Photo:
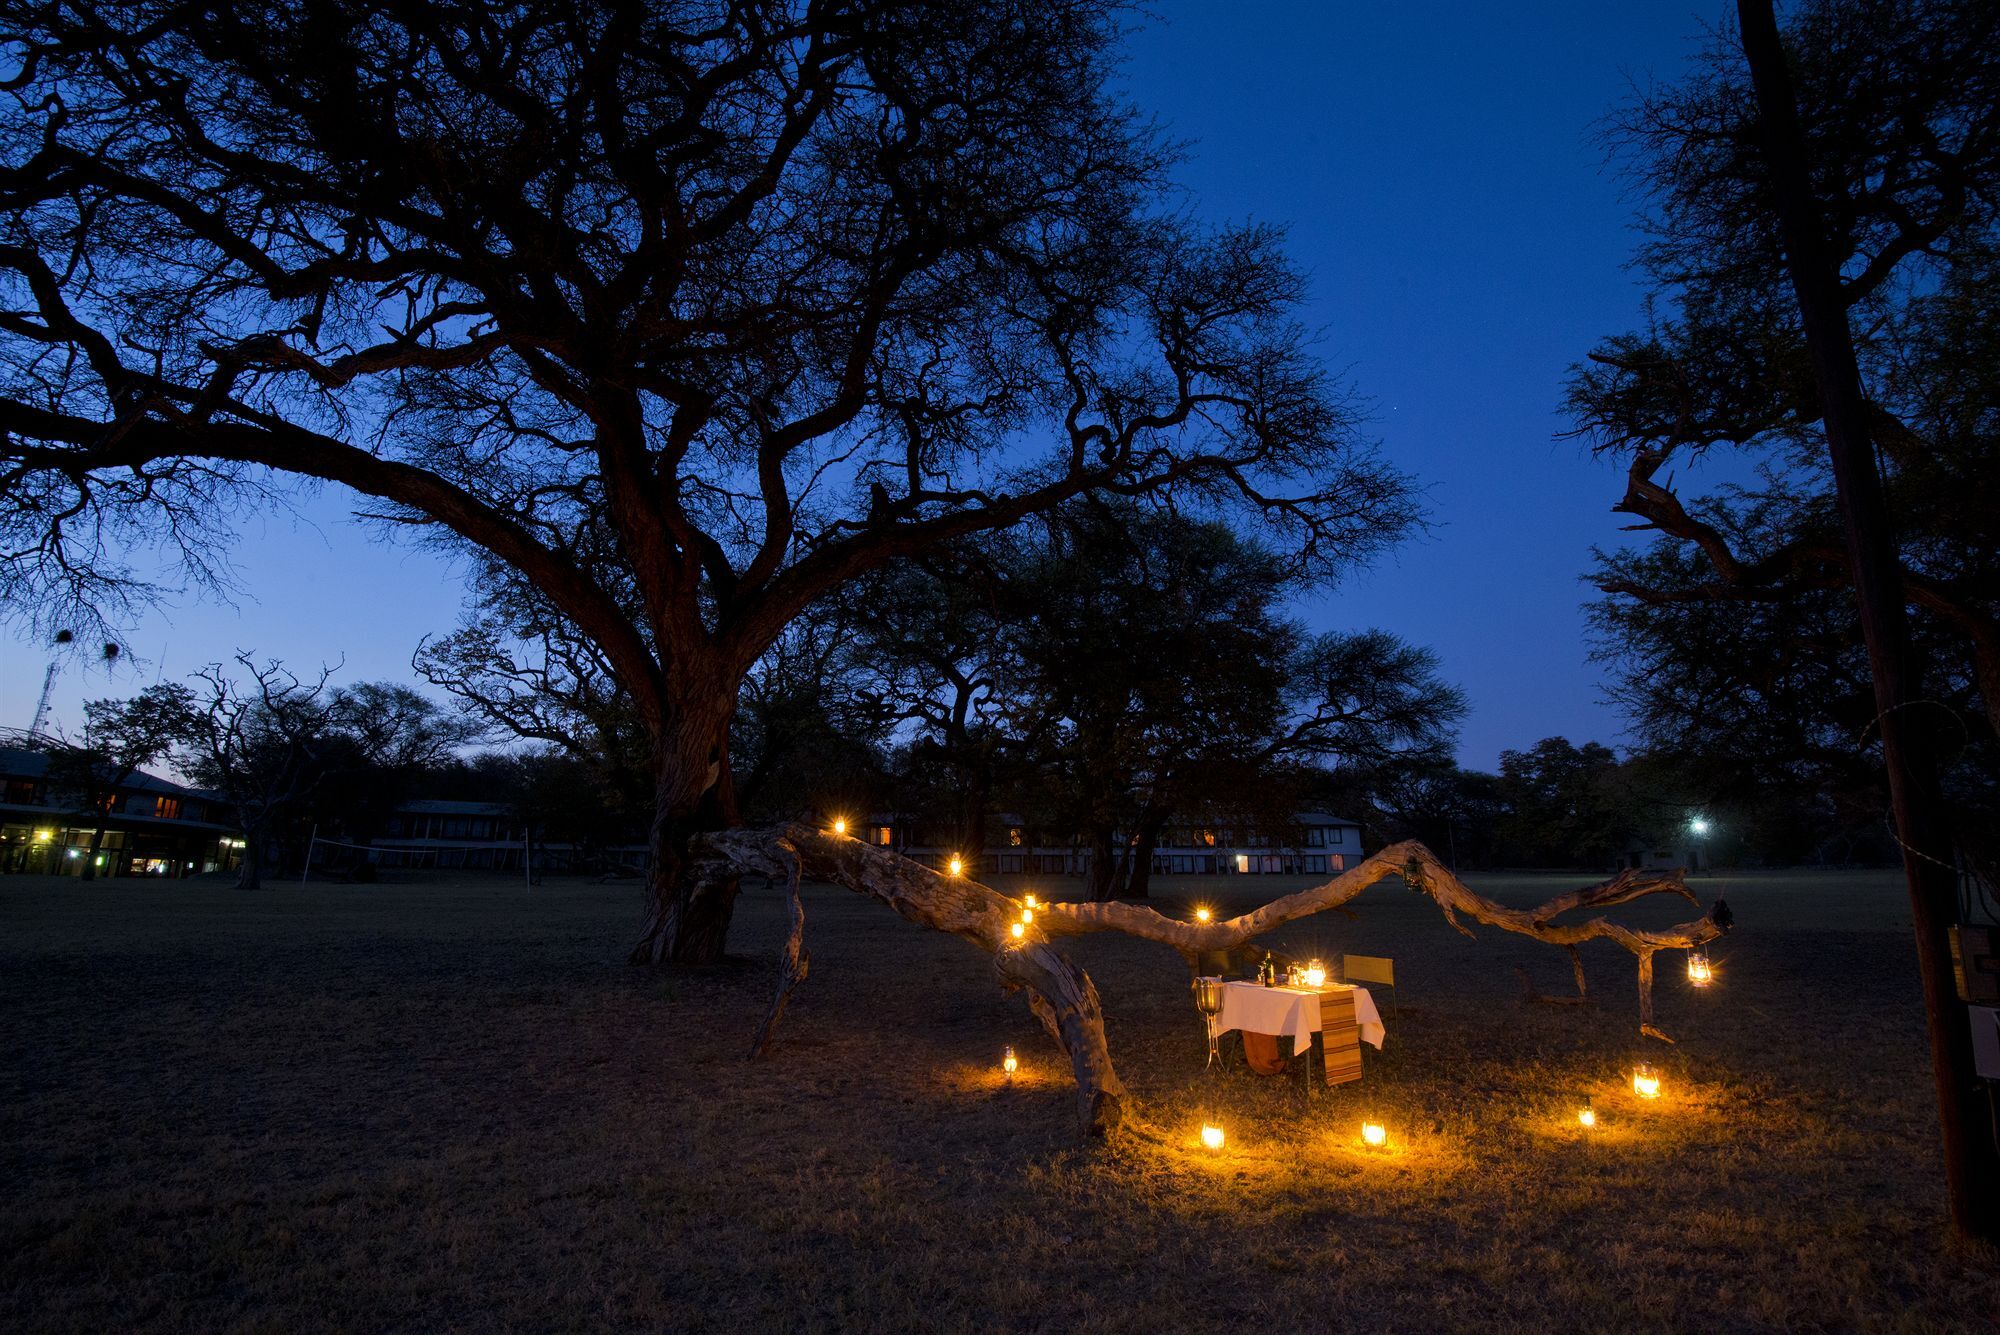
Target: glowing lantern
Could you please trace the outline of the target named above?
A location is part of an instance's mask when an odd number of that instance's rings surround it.
[[[34,838],[36,842],[50,842],[53,838],[53,831],[46,829],[39,829],[34,832]]]
[[[1024,938],[1026,927],[1024,923],[1017,922],[1011,925],[1011,934],[1014,939],[1019,940]]]
[[[1383,1147],[1386,1143],[1386,1129],[1384,1125],[1374,1122],[1364,1122],[1362,1126],[1362,1138],[1367,1145],[1373,1148]]]
[[[948,867],[949,874],[954,877],[962,874],[963,866],[963,859],[958,855],[954,854],[949,860]]]
[[[1032,923],[1034,916],[1034,912],[1031,906],[1022,910],[1022,922],[1025,924]]]
[[[1018,1067],[1018,1061],[1014,1050],[1010,1044],[1005,1049],[1003,1060],[1003,1068],[1010,1082]]]
[[[836,817],[832,824],[833,833],[839,836],[845,836],[847,828],[847,823],[844,818]]]
[[[1209,1124],[1204,1124],[1201,1129],[1201,1137],[1203,1145],[1211,1150],[1220,1150],[1225,1142],[1225,1134],[1223,1128],[1217,1125]]]
[[[1639,1063],[1633,1069],[1632,1084],[1635,1094],[1644,1099],[1655,1099],[1659,1097],[1661,1080],[1658,1073],[1654,1067],[1647,1063]]]
[[[1211,910],[1205,906],[1195,908],[1194,916],[1199,923],[1206,924],[1210,922],[1212,917]]]
[[[1689,980],[1692,986],[1699,988],[1709,986],[1713,977],[1712,967],[1704,950],[1697,949],[1689,951],[1687,964]]]
[[[1317,959],[1309,961],[1304,972],[1304,982],[1308,988],[1316,990],[1323,988],[1327,980],[1327,972],[1323,963]]]
[[[1596,1127],[1597,1119],[1592,1103],[1587,1099],[1583,1107],[1577,1113],[1579,1125],[1586,1129],[1590,1129]]]
[[[1034,893],[1027,893],[1024,898],[1024,902],[1027,909],[1032,910],[1039,907],[1038,899]]]

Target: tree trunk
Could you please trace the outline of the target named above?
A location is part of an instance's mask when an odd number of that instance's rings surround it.
[[[246,825],[244,847],[238,870],[237,889],[256,890],[261,888],[261,873],[264,850],[268,837],[268,831],[261,826]]]
[[[1092,826],[1090,833],[1090,857],[1086,883],[1087,897],[1094,901],[1105,901],[1113,897],[1116,856],[1114,831],[1107,823]]]
[[[656,774],[654,819],[649,833],[648,912],[642,935],[629,956],[634,964],[710,965],[721,961],[740,884],[735,878],[704,882],[695,876],[687,858],[688,845],[696,836],[729,828],[738,822],[727,749],[727,717],[719,726],[677,746],[660,758]],[[701,746],[702,737],[717,739]]]
[[[81,869],[81,879],[88,881],[96,879],[97,863],[105,833],[106,815],[100,811],[97,815],[91,841]]]
[[[1131,865],[1125,892],[1126,897],[1140,899],[1149,898],[1152,863],[1165,818],[1165,813],[1149,813],[1141,816],[1136,840],[1133,847]]]
[[[1987,1124],[1988,1110],[1974,1060],[1969,1009],[1954,996],[1948,934],[1958,915],[1956,860],[1938,794],[1936,766],[1926,737],[1902,706],[1917,695],[1918,674],[1910,660],[1905,584],[1869,433],[1868,415],[1843,294],[1826,242],[1824,212],[1813,194],[1804,136],[1771,0],[1738,0],[1743,43],[1753,79],[1771,189],[1817,386],[1878,708],[1877,719],[1896,833],[1902,849],[1926,1009],[1952,1220],[1960,1234],[2000,1243],[2000,1150]]]

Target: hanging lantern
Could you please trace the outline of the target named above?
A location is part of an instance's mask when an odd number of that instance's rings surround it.
[[[1225,1134],[1223,1128],[1219,1125],[1204,1123],[1201,1129],[1201,1137],[1203,1145],[1210,1150],[1220,1150],[1225,1144]]]
[[[1597,1123],[1597,1117],[1591,1102],[1588,1097],[1576,1116],[1580,1126],[1587,1130],[1595,1127]]]
[[[1005,1048],[1002,1065],[1007,1078],[1011,1081],[1018,1067],[1018,1062],[1014,1048],[1010,1045]]]
[[[1039,903],[1035,894],[1031,892],[1025,895],[1024,902],[1027,909],[1032,910],[1039,907]]]
[[[1212,917],[1212,912],[1207,906],[1199,906],[1194,911],[1194,915],[1197,921],[1202,924],[1206,924],[1210,922]]]
[[[1021,917],[1024,924],[1029,924],[1033,922],[1034,916],[1034,911],[1032,907],[1023,908]]]
[[[1688,952],[1687,968],[1690,984],[1696,988],[1706,987],[1712,982],[1713,976],[1712,966],[1704,949],[1695,949]]]
[[[1304,981],[1307,988],[1318,990],[1325,986],[1327,979],[1327,971],[1321,960],[1313,959],[1308,962],[1304,974]]]
[[[835,835],[842,836],[846,835],[847,823],[844,817],[836,817],[832,824],[832,830]]]
[[[948,871],[950,875],[955,877],[962,874],[963,866],[963,860],[959,855],[955,854],[950,857],[948,865]]]
[[[1635,1066],[1632,1076],[1632,1084],[1635,1094],[1644,1099],[1655,1099],[1659,1097],[1661,1082],[1658,1072],[1651,1064],[1642,1062]]]
[[[1364,1121],[1361,1130],[1363,1140],[1370,1148],[1382,1148],[1386,1143],[1386,1127],[1382,1124],[1370,1121]]]
[[[1011,934],[1014,939],[1019,940],[1024,938],[1026,929],[1025,923],[1016,922],[1011,925]]]

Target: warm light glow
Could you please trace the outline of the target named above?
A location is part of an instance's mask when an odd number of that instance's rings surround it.
[[[1656,1070],[1650,1064],[1640,1063],[1633,1069],[1632,1084],[1635,1094],[1642,1098],[1651,1099],[1659,1097],[1661,1084],[1660,1078]]]
[[[1596,1114],[1593,1107],[1588,1102],[1578,1111],[1578,1120],[1580,1125],[1587,1129],[1595,1127],[1597,1122]]]
[[[47,842],[52,840],[54,831],[45,829],[39,829],[34,832],[34,839],[38,842]]]
[[[1386,1129],[1384,1125],[1372,1122],[1364,1122],[1362,1126],[1362,1137],[1365,1143],[1371,1147],[1383,1147],[1386,1143]]]
[[[1691,985],[1698,987],[1707,987],[1713,979],[1712,967],[1704,951],[1696,950],[1690,952],[1688,958],[1688,975]]]
[[[1039,907],[1038,899],[1034,893],[1027,893],[1024,898],[1024,902],[1027,909],[1032,910]]]
[[[1018,1067],[1018,1062],[1014,1049],[1010,1046],[1006,1046],[1003,1060],[1003,1069],[1011,1080]]]
[[[1220,1126],[1209,1124],[1204,1124],[1201,1130],[1201,1138],[1204,1145],[1211,1150],[1218,1150],[1222,1148],[1225,1142],[1224,1130]]]
[[[957,876],[961,874],[963,869],[963,862],[961,857],[957,855],[953,855],[949,860],[948,867],[949,874],[953,876]]]
[[[1307,964],[1304,974],[1304,980],[1307,987],[1316,990],[1321,989],[1327,981],[1327,972],[1325,966],[1320,960],[1314,959]]]
[[[1210,922],[1212,917],[1212,912],[1207,906],[1201,906],[1194,909],[1194,916],[1199,923],[1206,924]]]
[[[1031,924],[1034,918],[1034,912],[1032,908],[1024,908],[1022,911],[1022,922],[1025,924]]]
[[[847,831],[847,823],[845,819],[841,817],[836,817],[833,822],[832,827],[833,833],[837,835],[844,836]]]
[[[1018,922],[1011,925],[1011,934],[1016,940],[1024,938],[1026,928],[1024,923]]]

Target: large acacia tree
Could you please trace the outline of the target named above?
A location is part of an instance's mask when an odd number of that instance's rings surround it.
[[[104,610],[147,591],[122,551],[164,543],[195,581],[221,575],[217,553],[241,507],[266,504],[285,477],[323,479],[364,495],[366,511],[471,548],[515,574],[606,662],[639,718],[654,789],[652,908],[638,958],[711,959],[724,943],[735,883],[684,876],[688,841],[735,818],[727,738],[743,674],[803,608],[876,567],[1092,493],[1152,494],[1253,515],[1301,562],[1348,556],[1395,536],[1409,512],[1404,483],[1355,442],[1342,400],[1293,319],[1301,284],[1269,229],[1195,227],[1168,191],[1171,154],[1111,88],[1119,14],[1096,0],[944,0],[928,3],[533,0],[500,8],[465,0],[232,4],[6,0],[0,22],[0,501],[5,596],[48,617]]]

